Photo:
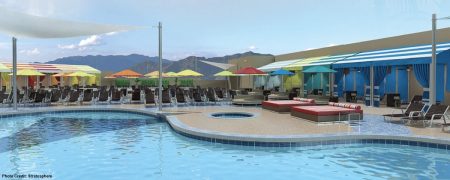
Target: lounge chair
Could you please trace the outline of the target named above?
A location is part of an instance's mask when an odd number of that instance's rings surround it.
[[[317,122],[328,122],[332,121],[351,120],[361,120],[363,117],[363,111],[360,106],[356,104],[340,103],[336,103],[330,102],[329,105],[321,106],[297,106],[291,107],[291,116],[293,116]]]
[[[410,123],[416,121],[421,121],[423,122],[423,126],[425,126],[425,121],[430,121],[430,127],[432,126],[433,122],[433,120],[438,120],[442,118],[445,118],[445,116],[449,108],[449,106],[445,105],[436,105],[436,104],[428,107],[428,110],[425,106],[422,111],[414,111],[410,112],[409,116],[402,119],[408,120],[408,124],[412,124]]]
[[[80,91],[76,90],[73,90],[73,91],[69,93],[68,98],[65,102],[67,106],[68,105],[71,103],[76,103],[76,104],[80,103],[79,99],[80,95]]]
[[[111,96],[110,103],[114,102],[118,103],[116,102],[121,103],[122,101],[122,92],[116,89],[117,90],[114,90],[112,91]]]
[[[401,120],[405,120],[404,117],[408,117],[411,112],[413,112],[422,111],[425,106],[425,104],[420,102],[412,101],[411,102],[404,111],[404,109],[401,109],[402,113],[394,114],[396,113],[387,114],[383,115],[385,121],[389,120],[393,120],[393,118],[400,118]]]
[[[163,90],[162,93],[162,103],[164,104],[168,104],[172,105],[172,99],[170,93],[170,91],[166,89],[167,90]]]
[[[264,109],[273,111],[281,113],[288,112],[292,111],[291,110],[291,107],[296,106],[312,106],[316,105],[314,99],[299,98],[295,98],[292,100],[286,100],[270,101],[266,101],[262,102],[262,108]]]
[[[176,100],[177,104],[179,103],[183,103],[185,104],[189,101],[187,101],[183,90],[181,89],[177,89],[176,93],[175,97],[176,95]]]
[[[51,89],[51,94],[50,101],[48,102],[52,103],[55,103],[60,102],[61,98],[61,90],[57,89],[53,89],[52,91]]]
[[[84,102],[91,103],[93,102],[93,91],[91,89],[87,89],[83,91],[83,97],[81,101],[81,103],[86,103]]]
[[[136,89],[133,89],[131,100],[130,102],[133,103],[131,102],[136,102],[140,103],[141,101],[141,90],[138,88],[134,88]]]
[[[109,98],[108,91],[105,90],[107,89],[101,89],[98,93],[98,99],[95,101],[98,103],[109,103]]]
[[[151,104],[156,106],[155,96],[151,89],[146,88],[144,91],[145,97],[145,103],[146,107],[147,105],[151,105]]]
[[[212,102],[217,103],[219,101],[217,97],[213,88],[208,88],[207,92],[206,93],[207,98],[209,102]]]

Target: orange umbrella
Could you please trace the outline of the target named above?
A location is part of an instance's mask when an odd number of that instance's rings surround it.
[[[121,71],[111,75],[113,77],[120,77],[131,78],[135,78],[142,77],[143,75],[134,71],[127,69],[122,71]]]

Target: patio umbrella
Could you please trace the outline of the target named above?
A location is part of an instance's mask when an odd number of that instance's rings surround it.
[[[253,67],[244,67],[246,68],[242,68],[236,71],[235,74],[244,75],[267,75],[266,73]]]
[[[270,75],[277,75],[281,76],[280,88],[283,93],[284,91],[284,75],[289,75],[287,76],[293,75],[295,74],[291,72],[283,69],[278,69],[278,70],[271,72]]]
[[[267,75],[266,73],[253,67],[247,67],[239,69],[234,73],[237,75],[250,75],[248,76],[255,75]]]
[[[204,75],[202,74],[197,72],[189,69],[188,69],[181,71],[176,74],[180,77],[199,77]]]
[[[25,69],[17,71],[17,76],[27,76],[25,77],[32,76],[42,76],[46,75],[44,74],[32,69]],[[26,87],[27,87],[26,91],[28,91],[28,86],[29,88],[28,83],[28,78],[26,78]],[[13,74],[11,73],[8,75],[12,76]],[[27,93],[28,95],[28,92]]]
[[[51,76],[54,77],[59,77],[60,79],[60,84],[62,87],[64,83],[64,79],[63,79],[65,75],[66,77],[67,73],[59,72],[61,73],[58,73]]]
[[[227,70],[223,71],[222,71],[218,73],[214,74],[214,76],[219,77],[225,77],[227,78],[227,82],[228,88],[231,88],[231,83],[229,77],[232,76],[236,76],[236,75],[229,71],[225,71]]]
[[[90,77],[95,77],[95,75],[90,74],[80,71],[75,72],[71,73],[65,76],[69,77],[73,77],[71,78],[75,77],[79,77],[83,78]],[[86,80],[85,78],[83,83],[84,85],[86,84]]]
[[[136,77],[136,78],[144,76],[141,74],[136,72],[129,69],[127,69],[122,71],[121,71],[111,75],[111,76],[116,77],[122,77],[127,78],[132,77]]]
[[[315,66],[311,67],[307,68],[309,69],[303,70],[303,73],[311,73],[312,86],[313,84],[314,86],[313,82],[314,84],[314,73],[320,73],[321,75],[321,80],[320,84],[321,82],[320,88],[323,89],[322,85],[323,79],[323,73],[333,73],[338,72],[334,70],[324,66]]]
[[[113,74],[109,76],[112,76],[110,77],[121,78],[133,79],[136,78],[143,77],[143,75],[132,70],[128,69],[124,70]]]
[[[181,71],[177,73],[178,76],[183,77],[192,76],[196,77],[203,76],[203,74],[197,72],[189,69],[187,69],[182,71]]]
[[[4,64],[0,63],[0,87],[4,86],[3,85],[3,81],[1,76],[2,74],[2,72],[11,72],[11,69],[10,69],[6,66]]]

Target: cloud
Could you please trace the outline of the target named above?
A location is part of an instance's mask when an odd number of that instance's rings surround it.
[[[91,36],[86,39],[81,40],[78,45],[80,47],[92,46],[100,44],[101,37],[98,35],[93,35]]]
[[[248,48],[249,51],[253,51],[258,49],[256,46],[252,45],[251,44]]]
[[[33,48],[35,49],[27,50],[20,50],[19,53],[25,54],[29,56],[36,55],[40,54],[40,52],[38,48]]]
[[[59,45],[58,46],[59,49],[64,49],[68,50],[77,49],[81,51],[88,49],[91,49],[92,46],[96,46],[102,44],[103,44],[102,40],[104,36],[112,36],[118,34],[118,32],[111,32],[101,35],[93,35],[88,37],[88,38],[80,40],[81,41],[77,44]]]
[[[83,39],[77,44],[62,45],[58,45],[58,48],[63,49],[69,50],[76,49],[80,50],[81,51],[88,49],[93,46],[95,46],[103,43],[101,42],[102,36],[98,35],[92,35],[85,39]]]

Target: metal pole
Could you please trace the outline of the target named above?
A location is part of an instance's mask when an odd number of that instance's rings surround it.
[[[158,25],[159,37],[159,71],[159,88],[158,101],[159,99],[158,107],[159,111],[162,111],[162,78],[162,24],[160,21]]]
[[[374,106],[374,67],[372,66],[370,66],[370,106]]]
[[[16,110],[17,110],[17,76],[17,45],[16,47],[17,40],[14,36],[12,39],[13,47],[13,78],[12,76],[13,80],[12,82],[13,86],[12,90],[13,96],[13,109]]]
[[[432,14],[432,58],[430,66],[430,71],[429,90],[429,103],[431,104],[435,104],[436,102],[436,43],[435,39],[436,31],[436,14]]]

